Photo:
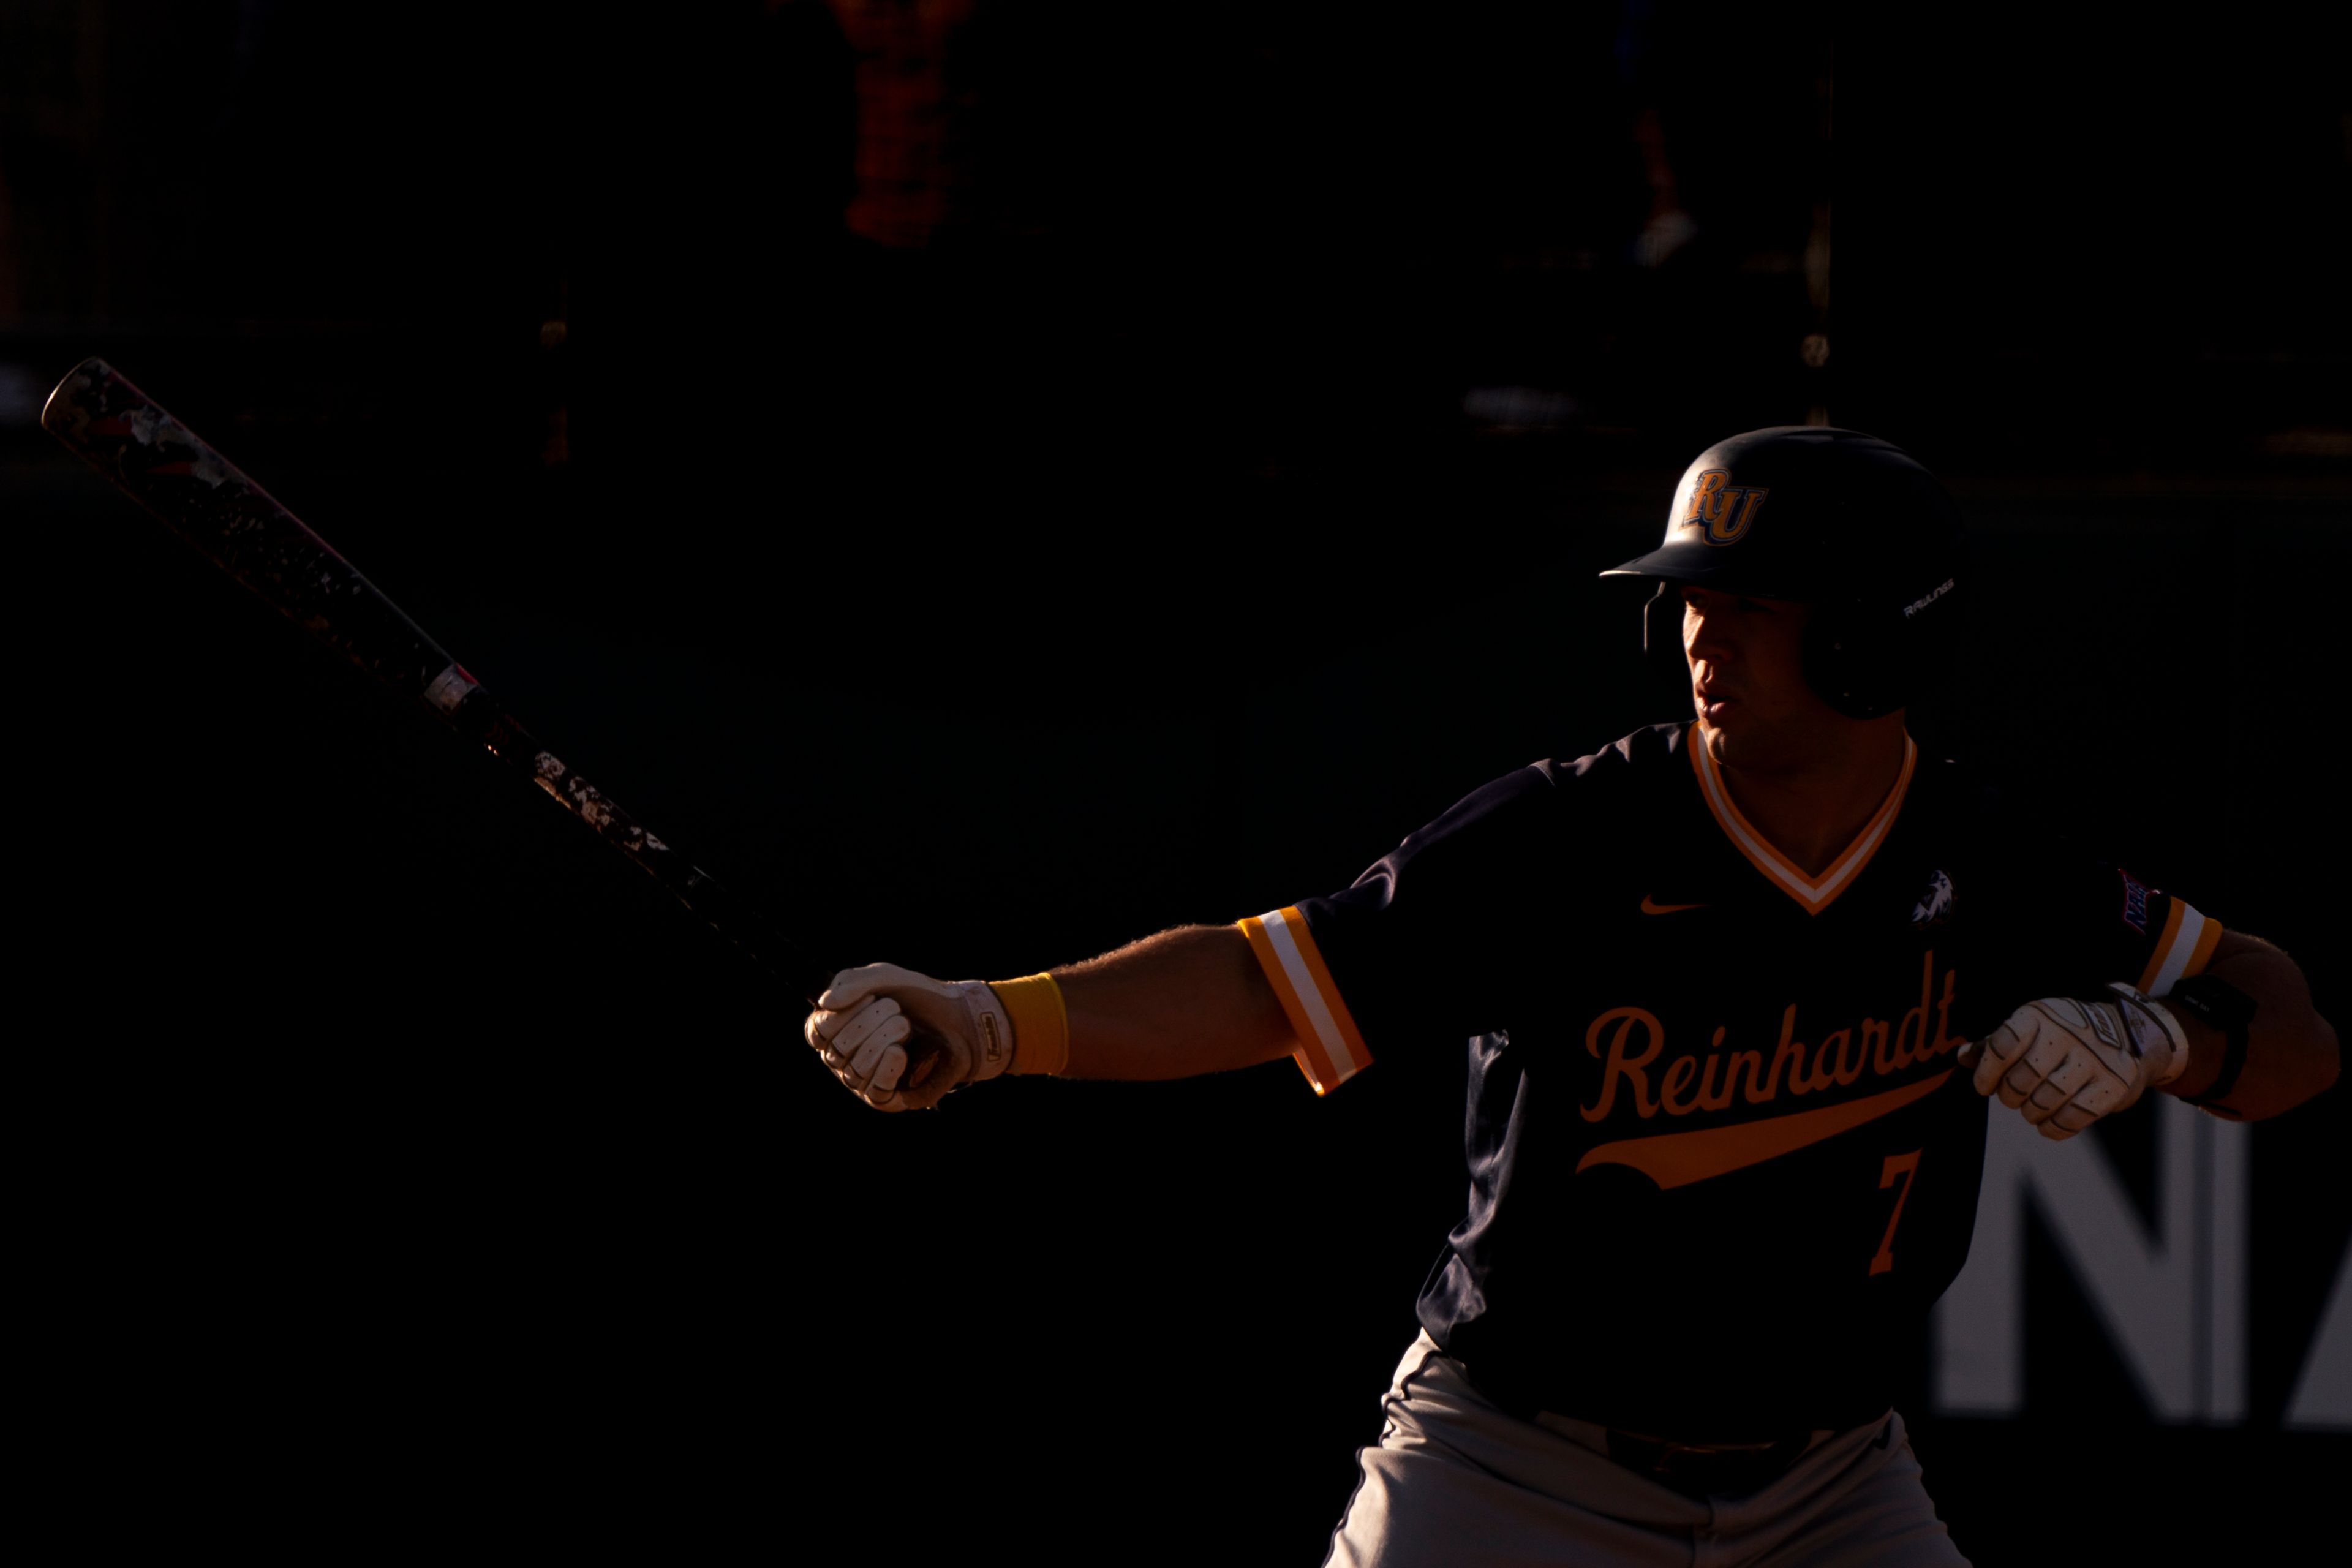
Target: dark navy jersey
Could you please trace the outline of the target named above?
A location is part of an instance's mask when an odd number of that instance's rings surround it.
[[[1451,1234],[1418,1303],[1423,1325],[1482,1383],[1531,1406],[1684,1440],[1733,1440],[1865,1421],[1888,1406],[1901,1356],[1967,1255],[1979,1180],[1988,1110],[1953,1052],[2037,995],[2096,995],[2116,980],[2160,994],[2207,961],[2221,931],[2188,905],[2010,819],[1953,764],[1921,763],[1908,740],[1900,779],[1851,847],[1816,878],[1806,875],[1747,824],[1687,724],[1643,730],[1574,763],[1539,763],[1482,787],[1340,891],[1242,922],[1302,1042],[1297,1058],[1320,1093],[1391,1051],[1468,1048],[1468,1212]]]

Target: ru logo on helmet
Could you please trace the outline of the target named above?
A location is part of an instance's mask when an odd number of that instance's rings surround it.
[[[1730,544],[1744,536],[1769,492],[1767,487],[1730,487],[1728,469],[1712,468],[1702,471],[1696,478],[1684,520],[1685,523],[1704,524],[1706,541],[1711,544]]]

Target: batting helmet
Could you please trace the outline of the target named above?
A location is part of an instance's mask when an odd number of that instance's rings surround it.
[[[1687,467],[1676,489],[1662,547],[1602,574],[1664,579],[1645,612],[1644,647],[1660,646],[1652,625],[1673,603],[1676,584],[1691,584],[1738,595],[1805,601],[1814,605],[1802,652],[1805,680],[1831,707],[1853,718],[1872,718],[1901,707],[1941,674],[1953,647],[1957,591],[1964,573],[1961,519],[1952,500],[1924,467],[1891,444],[1856,431],[1816,426],[1779,426],[1740,434],[1710,447]]]

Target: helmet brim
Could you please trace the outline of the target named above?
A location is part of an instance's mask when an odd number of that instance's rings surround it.
[[[1809,591],[1795,591],[1797,584],[1775,582],[1769,573],[1759,574],[1752,560],[1743,562],[1736,552],[1728,552],[1696,541],[1680,540],[1601,573],[1601,576],[1635,576],[1692,584],[1759,597],[1806,600],[1819,596],[1818,584]]]

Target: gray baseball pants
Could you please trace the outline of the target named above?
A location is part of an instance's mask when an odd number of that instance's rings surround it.
[[[1930,1500],[1899,1415],[1843,1433],[1824,1433],[1779,1478],[1747,1498],[1694,1500],[1608,1458],[1604,1428],[1543,1412],[1531,1421],[1512,1417],[1486,1399],[1425,1332],[1406,1352],[1384,1402],[1387,1421],[1379,1445],[1360,1451],[1360,1479],[1326,1557],[1327,1568],[1531,1568],[1538,1564],[1622,1564],[1635,1568],[1968,1568]]]

